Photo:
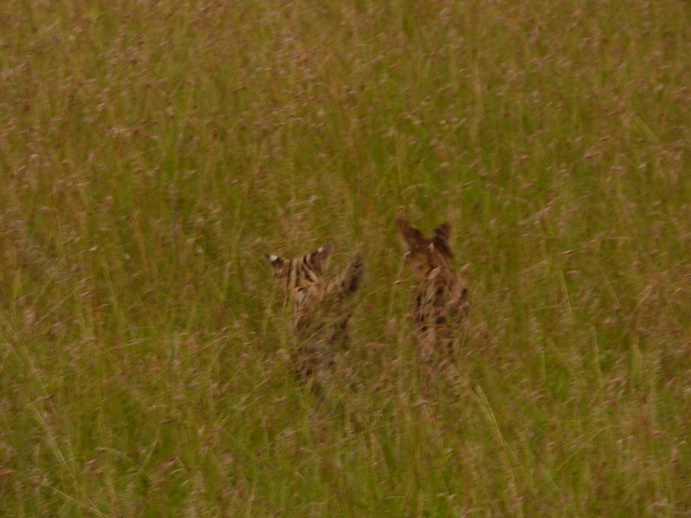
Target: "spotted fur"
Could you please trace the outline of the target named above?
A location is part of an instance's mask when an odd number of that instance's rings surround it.
[[[454,271],[452,267],[453,254],[449,245],[450,231],[449,223],[445,223],[438,227],[431,238],[425,237],[420,230],[401,217],[395,221],[408,248],[405,257],[418,282],[413,288],[411,318],[422,364],[435,370],[453,361],[457,330],[469,310],[468,292],[465,282]]]
[[[350,301],[360,285],[364,269],[363,263],[358,253],[338,277],[330,281],[325,279],[324,270],[333,251],[333,244],[329,243],[317,250],[298,258],[284,259],[276,255],[266,255],[275,277],[282,287],[292,308],[292,328],[293,338],[291,358],[295,370],[300,380],[307,382],[316,377],[323,378],[332,370],[338,351],[348,349],[350,340],[349,333],[349,322],[351,318],[351,306]]]

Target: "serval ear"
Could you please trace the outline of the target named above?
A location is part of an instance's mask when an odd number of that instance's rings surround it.
[[[274,254],[268,255],[270,254],[263,254],[266,259],[271,265],[274,268],[282,266],[284,262],[284,260],[280,257]]]
[[[407,220],[403,218],[397,218],[396,223],[402,236],[412,251],[419,251],[423,249],[428,242],[420,230],[413,225]]]
[[[321,247],[307,256],[307,261],[310,266],[321,272],[325,266],[332,252],[333,252],[334,246],[332,242],[328,242],[327,244]]]
[[[271,266],[275,276],[280,277],[284,269],[286,262],[284,259],[277,255],[273,254],[269,255],[270,254],[264,254],[265,259],[268,261]]]
[[[435,248],[444,255],[451,258],[453,254],[452,254],[449,242],[450,236],[450,225],[447,223],[442,223],[434,232],[433,244]]]

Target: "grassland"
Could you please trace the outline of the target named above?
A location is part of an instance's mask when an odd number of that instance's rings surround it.
[[[691,512],[691,134],[691,11],[684,1],[395,0],[202,2],[100,1],[27,2],[8,0],[0,18],[0,516],[392,516],[688,516]],[[345,359],[354,383],[326,405],[298,386],[285,359],[289,341],[284,312],[262,253],[301,254],[331,239],[336,243],[334,270],[357,248],[369,268],[353,322],[353,348]],[[455,383],[424,391],[416,375],[416,355],[406,318],[410,281],[392,221],[401,211],[426,231],[447,219],[452,225],[456,262],[471,286],[473,306]]]

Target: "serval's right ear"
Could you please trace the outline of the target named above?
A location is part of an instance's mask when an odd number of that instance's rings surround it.
[[[448,222],[441,224],[434,232],[435,234],[435,238],[444,241],[448,242],[450,235],[450,226]]]
[[[396,223],[402,236],[407,244],[414,253],[423,249],[427,243],[427,241],[421,231],[407,220],[403,218],[397,218]]]
[[[326,265],[329,258],[333,251],[334,247],[333,242],[328,242],[327,244],[321,247],[307,256],[307,260],[310,266],[321,272]]]
[[[448,258],[452,258],[453,254],[451,250],[449,242],[450,236],[450,225],[447,223],[442,223],[434,232],[433,244],[436,249]]]

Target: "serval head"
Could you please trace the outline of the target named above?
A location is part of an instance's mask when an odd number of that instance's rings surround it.
[[[315,251],[297,258],[286,259],[274,254],[265,256],[272,268],[274,276],[279,282],[287,295],[293,299],[301,292],[317,289],[323,283],[323,273],[334,248],[333,243],[329,242]]]
[[[448,363],[452,358],[454,346],[454,332],[467,313],[469,308],[467,288],[464,281],[455,273],[452,267],[453,254],[450,245],[450,226],[447,222],[439,226],[431,237],[427,237],[406,219],[398,218],[396,223],[408,248],[404,257],[418,280],[413,290],[412,310],[411,315],[421,358],[427,365]]]
[[[403,218],[398,218],[396,222],[403,237],[409,248],[405,255],[406,260],[419,280],[423,281],[429,273],[438,268],[450,270],[453,256],[449,243],[450,233],[450,226],[447,222],[439,226],[434,232],[433,238],[426,238],[419,229]]]
[[[333,251],[333,243],[329,242],[315,251],[293,259],[284,259],[277,255],[265,255],[271,266],[274,275],[292,306],[292,325],[293,347],[291,357],[299,377],[303,380],[324,371],[323,367],[333,363],[334,357],[339,348],[347,349],[349,342],[348,326],[351,314],[351,309],[347,301],[352,298],[359,286],[365,268],[358,254],[339,276],[332,279],[325,279],[324,270]]]

